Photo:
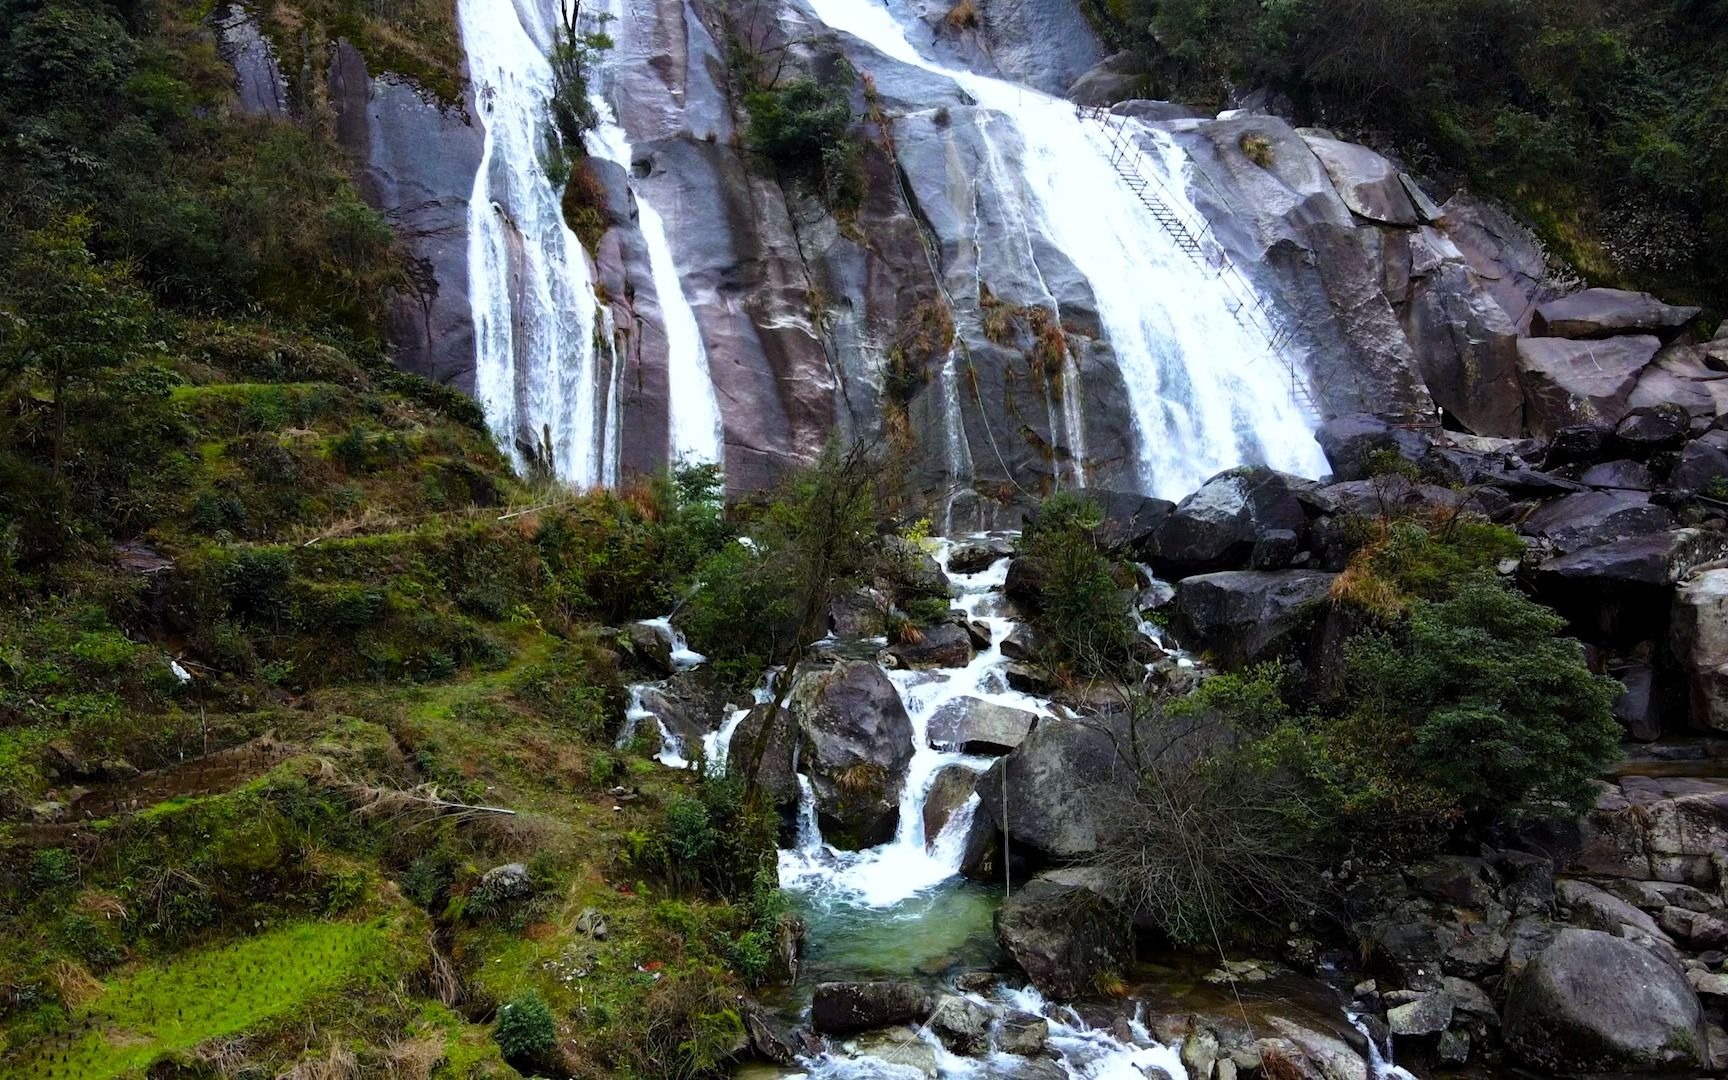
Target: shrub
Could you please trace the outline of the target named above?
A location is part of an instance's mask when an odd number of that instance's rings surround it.
[[[1359,782],[1351,784],[1347,806],[1373,820],[1377,775],[1397,776],[1433,793],[1432,804],[1451,814],[1480,821],[1514,805],[1539,804],[1578,810],[1589,804],[1589,783],[1618,752],[1619,730],[1610,710],[1618,685],[1589,671],[1577,642],[1557,636],[1565,621],[1484,572],[1465,577],[1449,600],[1415,600],[1404,625],[1359,636],[1348,649],[1347,714],[1327,735],[1328,759]]]
[[[834,209],[855,209],[863,197],[863,181],[859,168],[857,147],[848,136],[853,117],[848,79],[824,83],[809,77],[798,77],[755,89],[744,95],[749,117],[745,135],[750,149],[764,157],[781,177],[811,183],[827,205]],[[850,68],[841,62],[842,69],[850,76]]]
[[[537,992],[529,988],[499,1008],[494,1037],[505,1058],[513,1064],[530,1068],[545,1063],[557,1046],[556,1027],[550,1010]]]
[[[45,848],[34,853],[29,866],[28,879],[32,888],[41,891],[49,891],[75,883],[78,879],[79,869],[77,861],[73,855],[64,848]]]
[[[1023,535],[1020,555],[1035,565],[1040,597],[1032,620],[1049,649],[1048,661],[1083,677],[1106,676],[1125,671],[1137,633],[1127,597],[1114,580],[1111,561],[1098,550],[1092,534],[1103,517],[1095,503],[1071,493],[1060,493],[1045,501]]]

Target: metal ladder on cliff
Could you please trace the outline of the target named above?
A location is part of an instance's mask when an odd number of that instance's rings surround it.
[[[1192,222],[1175,208],[1176,202],[1159,176],[1145,167],[1145,155],[1134,140],[1127,118],[1100,107],[1083,107],[1077,110],[1082,119],[1099,123],[1110,140],[1110,164],[1128,190],[1135,195],[1177,247],[1198,266],[1222,282],[1226,289],[1226,305],[1241,326],[1265,340],[1270,355],[1283,369],[1293,401],[1313,416],[1320,415],[1311,386],[1286,351],[1294,336],[1293,327],[1275,321],[1256,292],[1216,240],[1209,224]]]

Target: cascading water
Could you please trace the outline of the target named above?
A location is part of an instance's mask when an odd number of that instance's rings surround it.
[[[1286,381],[1259,334],[1237,320],[1228,286],[1195,264],[1125,185],[1111,164],[1109,140],[1102,128],[1080,118],[1072,104],[1008,82],[942,66],[923,55],[882,0],[806,0],[815,15],[832,30],[851,35],[892,59],[950,79],[990,115],[980,130],[995,144],[991,129],[997,122],[1009,129],[1001,147],[992,146],[992,169],[1012,170],[1029,203],[1024,212],[1087,278],[1126,387],[1139,436],[1139,475],[1144,492],[1177,499],[1223,468],[1257,461],[1303,475],[1320,475],[1327,471],[1305,412],[1281,385]],[[1185,179],[1172,173],[1165,134],[1145,127],[1139,134],[1160,144],[1145,165],[1166,178],[1173,197],[1184,199]],[[1068,438],[1078,446],[1078,409],[1063,409]],[[1191,204],[1176,211],[1197,218]]]
[[[979,774],[990,766],[991,759],[938,748],[929,741],[929,722],[943,707],[966,697],[1039,715],[1050,715],[1048,703],[1006,687],[1002,643],[1015,625],[1011,620],[981,613],[1005,580],[1009,561],[1005,558],[978,574],[950,576],[962,594],[953,607],[989,627],[992,643],[963,668],[888,672],[911,721],[914,748],[902,789],[896,835],[890,843],[857,852],[836,850],[822,843],[819,833],[808,843],[781,853],[779,863],[781,884],[830,900],[880,908],[892,906],[957,875],[964,838],[977,804],[976,795],[952,813],[937,837],[925,837],[924,809],[934,781],[943,769],[953,765]]]
[[[553,0],[525,0],[520,4],[458,0],[458,20],[485,133],[483,154],[470,203],[468,260],[472,310],[476,332],[476,393],[499,443],[519,469],[538,463],[569,486],[589,487],[617,481],[616,410],[601,389],[602,365],[615,368],[610,321],[596,301],[588,257],[562,215],[561,195],[550,180],[543,159],[548,146],[548,112],[554,79],[546,56],[553,42]]]
[[[709,360],[696,315],[683,290],[663,219],[641,190],[636,190],[637,222],[647,246],[655,292],[660,309],[667,346],[668,462],[717,463],[723,462],[723,431],[719,405],[709,367]],[[601,124],[589,139],[595,153],[617,164],[630,174],[634,166],[634,149],[611,104],[598,94],[592,98]],[[630,21],[622,15],[622,0],[606,0],[598,13],[606,28],[621,38],[631,32]]]

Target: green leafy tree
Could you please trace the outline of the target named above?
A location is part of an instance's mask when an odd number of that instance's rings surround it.
[[[13,379],[32,375],[46,385],[53,414],[53,468],[56,481],[60,478],[66,440],[68,399],[76,390],[93,388],[104,373],[125,363],[145,350],[152,320],[152,304],[134,282],[127,264],[99,262],[86,245],[93,225],[87,216],[75,214],[25,237],[22,254],[9,273],[0,332],[0,369]]]

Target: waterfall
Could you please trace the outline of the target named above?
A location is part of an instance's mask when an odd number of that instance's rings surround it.
[[[538,463],[567,485],[586,487],[615,482],[617,469],[615,408],[601,393],[603,363],[615,369],[610,321],[596,300],[588,256],[562,216],[561,193],[549,180],[543,158],[547,146],[552,75],[548,59],[554,16],[546,0],[515,5],[476,0],[458,0],[458,20],[486,138],[470,204],[468,255],[471,302],[476,335],[476,393],[498,442],[519,470]]]
[[[668,463],[723,463],[723,431],[719,404],[710,370],[709,359],[695,313],[683,289],[662,216],[638,188],[635,192],[639,228],[646,243],[655,293],[660,309],[667,346]],[[597,93],[592,99],[602,123],[590,139],[595,153],[621,166],[627,174],[634,175],[634,149],[611,104]],[[622,13],[622,0],[604,0],[600,14],[610,30],[621,36],[632,29]]]
[[[942,66],[924,56],[882,0],[807,0],[812,10],[826,26],[864,41],[885,56],[952,80],[987,113],[979,130],[990,143],[991,169],[1013,169],[1025,190],[1027,224],[1062,251],[1087,280],[1096,299],[1101,323],[1116,357],[1138,433],[1138,475],[1143,492],[1178,499],[1222,469],[1254,461],[1306,476],[1327,471],[1306,414],[1284,388],[1288,382],[1259,333],[1238,321],[1228,285],[1192,261],[1124,183],[1111,164],[1109,138],[1101,127],[1080,117],[1072,104],[1005,81]],[[1187,176],[1173,170],[1164,134],[1133,121],[1143,139],[1161,141],[1143,164],[1164,178],[1183,215],[1198,217],[1186,196]],[[1061,419],[1072,443],[1078,433],[1079,409],[1065,407]],[[1008,130],[1000,138],[991,130],[999,123]]]

